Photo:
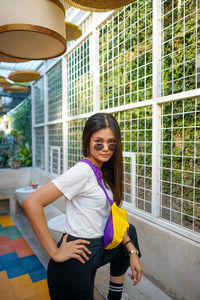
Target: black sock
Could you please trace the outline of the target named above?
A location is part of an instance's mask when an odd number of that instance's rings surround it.
[[[109,290],[108,299],[111,300],[120,300],[122,295],[123,285],[124,284],[119,284],[111,282],[110,282],[109,286]]]

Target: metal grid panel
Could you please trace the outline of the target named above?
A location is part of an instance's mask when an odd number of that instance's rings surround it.
[[[161,156],[161,194],[160,213],[162,218],[192,230],[200,232],[200,97],[162,105]]]
[[[68,166],[69,168],[73,166],[76,162],[82,158],[82,136],[83,130],[86,120],[84,119],[80,119],[78,120],[74,120],[69,122],[68,125]]]
[[[56,146],[50,146],[50,156],[51,160],[50,167],[51,173],[56,175],[60,175],[60,147]]]
[[[90,65],[89,46],[90,48],[89,42],[89,38],[83,42],[71,52],[67,56],[67,82],[68,86],[67,90],[68,106],[68,115],[71,116],[79,115],[85,113],[91,112],[93,109],[93,84],[92,75],[90,72]]]
[[[36,167],[38,167],[44,170],[45,168],[45,155],[44,134],[44,127],[38,127],[34,129],[35,131],[35,161]]]
[[[48,120],[51,121],[62,119],[62,63],[60,62],[54,66],[51,70],[47,72],[48,86]]]
[[[123,151],[137,154],[136,155],[135,186],[135,199],[131,199],[131,191],[129,186],[131,173],[131,162],[129,157],[125,158],[125,170],[124,168],[125,175],[125,179],[124,183],[127,188],[125,201],[131,202],[135,202],[136,207],[143,210],[147,212],[151,212],[151,199],[152,177],[152,107],[146,107],[117,113],[116,112],[115,116],[119,123],[122,135],[122,143]]]
[[[56,146],[60,147],[60,171],[62,174],[63,170],[63,147],[62,149],[63,143],[63,136],[62,123],[58,123],[60,124],[56,124],[48,126],[49,138],[49,172],[51,172],[51,146]],[[55,169],[55,166],[54,167]]]
[[[123,154],[123,169],[124,179],[123,184],[124,188],[123,195],[123,199],[125,202],[132,203],[135,207],[135,197],[136,177],[136,155],[135,153],[125,152]]]
[[[34,82],[33,88],[34,86],[34,96],[35,104],[34,102],[35,112],[34,114],[35,118],[35,124],[39,124],[44,123],[44,81],[43,76],[42,78],[35,83]]]
[[[199,12],[199,1],[183,0],[167,0],[162,2],[162,95],[168,95],[193,89],[200,87],[200,79],[198,74],[200,71],[200,49]]]
[[[115,107],[122,105],[151,99],[152,97],[152,4],[152,0],[147,1],[136,1],[130,5],[125,7],[103,25],[101,27],[99,31],[99,46],[100,68],[100,108],[103,109]]]

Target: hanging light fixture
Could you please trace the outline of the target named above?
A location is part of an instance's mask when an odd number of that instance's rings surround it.
[[[18,59],[31,60],[47,59],[59,56],[66,51],[65,22],[65,9],[60,0],[36,0],[32,1],[22,0],[15,1],[9,0],[1,0],[0,21],[0,54],[8,56]]]
[[[133,2],[133,0],[106,0],[102,1],[90,0],[64,0],[71,6],[73,6],[77,8],[89,11],[104,12],[102,11],[114,10],[120,8]]]
[[[82,34],[82,31],[80,27],[70,22],[65,21],[66,36],[66,40],[69,41],[75,40],[79,38]]]
[[[1,53],[0,54],[0,62],[5,62],[14,63],[18,63],[27,62],[28,60],[16,58],[6,55],[5,55]]]
[[[12,73],[8,76],[9,79],[15,82],[28,82],[38,80],[41,76],[39,72],[34,70],[19,70],[21,71],[16,71]]]
[[[0,77],[0,87],[1,87],[5,88],[10,86],[11,85],[10,82],[5,79]]]
[[[2,110],[3,109],[1,100],[1,96],[0,98],[0,110]]]
[[[29,90],[29,87],[20,85],[12,85],[3,89],[5,90],[3,91],[8,92],[21,93],[25,93],[29,92],[30,88]]]

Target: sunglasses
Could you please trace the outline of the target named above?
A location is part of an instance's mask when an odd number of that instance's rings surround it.
[[[104,148],[104,144],[100,143],[98,143],[94,145],[94,149],[97,151],[99,151],[103,149]],[[117,145],[115,144],[109,144],[108,148],[109,150],[114,152],[117,148]]]

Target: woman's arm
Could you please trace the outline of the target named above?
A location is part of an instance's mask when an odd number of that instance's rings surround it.
[[[43,208],[57,199],[63,195],[57,187],[51,182],[49,182],[26,198],[22,205],[28,217],[35,234],[43,247],[50,257],[55,261],[60,262],[73,258],[77,259],[83,263],[84,263],[83,257],[85,259],[89,259],[85,253],[91,254],[90,252],[85,246],[85,244],[89,244],[89,242],[81,239],[71,242],[66,243],[67,235],[64,236],[61,246],[58,248],[55,241],[52,237],[48,228]]]
[[[137,253],[131,253],[130,256],[130,265],[132,272],[132,274],[128,274],[129,276],[133,281],[134,282],[133,285],[135,285],[141,280],[143,268]],[[124,237],[122,243],[127,246],[125,246],[127,251],[130,252],[131,250],[137,250],[132,242],[127,242],[131,240],[127,233]],[[132,251],[134,252],[136,251]]]

